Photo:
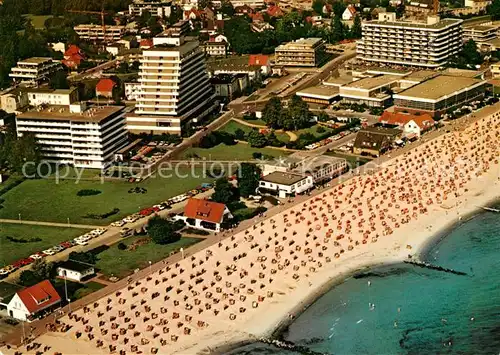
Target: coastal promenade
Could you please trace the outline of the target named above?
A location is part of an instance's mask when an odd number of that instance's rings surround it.
[[[51,330],[33,341],[42,345],[29,352],[24,346],[16,350],[3,348],[2,352],[10,354],[17,350],[23,353],[110,353],[167,353],[192,354],[241,341],[246,341],[269,335],[275,328],[301,310],[333,282],[363,267],[401,261],[418,252],[438,231],[498,196],[499,166],[500,106],[496,105],[451,125],[448,133],[444,130],[433,132],[421,143],[400,151],[398,156],[384,157],[378,166],[372,163],[367,172],[355,171],[350,178],[329,189],[319,190],[312,197],[303,196],[266,218],[256,221],[244,230],[239,229],[207,247],[176,261],[161,265],[150,274],[145,270],[120,289],[59,319],[59,324],[50,326]]]

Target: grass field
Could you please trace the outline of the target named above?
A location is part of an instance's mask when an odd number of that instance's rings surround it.
[[[234,134],[237,129],[239,129],[243,130],[246,134],[250,132],[253,128],[245,125],[233,120],[230,121],[220,128],[217,130],[229,133]],[[285,143],[289,141],[291,137],[287,134],[283,132],[275,132],[276,135],[278,139]],[[259,123],[254,123],[254,121],[248,121],[249,123],[253,124],[257,124]]]
[[[8,298],[13,295],[19,290],[23,288],[23,287],[18,285],[5,282],[0,282],[0,300],[4,298],[3,302],[5,302],[7,298]]]
[[[203,177],[204,173],[203,169],[194,169],[194,175],[189,168],[184,167],[178,169],[178,175],[174,174],[175,170],[165,171],[164,175],[171,174],[175,176],[169,178],[153,177],[137,184],[132,184],[122,180],[113,182],[87,181],[63,180],[58,183],[54,180],[50,179],[27,180],[3,195],[3,207],[0,211],[0,218],[17,219],[20,213],[23,220],[36,220],[66,223],[69,217],[71,223],[106,225],[113,221],[192,189],[204,182],[214,181],[209,177]],[[103,214],[111,211],[115,208],[119,208],[120,212],[105,219],[93,219],[83,217],[89,214]],[[77,192],[83,189],[94,189],[102,191],[99,195],[92,196],[78,197]],[[128,193],[128,190],[136,185],[148,189],[146,194]]]
[[[38,30],[40,29],[44,29],[45,27],[44,25],[46,20],[53,17],[52,15],[36,15],[28,14],[23,16],[27,17],[26,18],[30,19],[34,28]]]
[[[9,224],[2,223],[0,230],[0,267],[7,265],[19,259],[25,258],[36,252],[44,250],[62,242],[76,237],[85,233],[87,231],[83,229],[64,228],[41,226]],[[40,238],[42,241],[23,243],[10,241],[7,237],[12,237],[18,239]]]
[[[171,252],[177,252],[181,247],[185,249],[190,246],[197,243],[203,239],[196,238],[182,238],[180,241],[166,245],[159,245],[152,242],[139,246],[134,250],[118,250],[118,244],[113,245],[109,249],[105,250],[97,255],[98,260],[96,264],[98,271],[107,276],[115,276],[121,278],[125,277],[133,273],[136,268],[142,269],[149,266],[149,261],[154,263],[169,256]],[[143,237],[131,237],[122,242],[128,246]]]
[[[195,154],[200,158],[203,158],[211,160],[253,160],[252,154],[255,152],[274,157],[284,156],[289,154],[288,152],[276,149],[268,148],[253,148],[246,144],[242,143],[237,143],[239,144],[228,146],[221,144],[208,149],[202,148],[195,148],[191,147],[184,152],[183,156],[185,159]]]
[[[98,290],[106,286],[102,284],[97,282],[92,281],[84,284],[67,280],[66,285],[68,294],[68,298],[73,302],[78,299]],[[58,278],[52,281],[52,282],[56,290],[64,301],[66,291],[65,286],[64,279]]]

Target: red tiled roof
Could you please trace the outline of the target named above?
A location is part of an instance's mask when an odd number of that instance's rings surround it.
[[[78,46],[74,45],[70,45],[70,47],[65,51],[64,56],[73,56],[71,55],[81,54],[81,50]]]
[[[108,78],[104,78],[106,79],[102,79],[97,83],[96,87],[96,91],[101,92],[111,92],[116,85],[116,83],[112,80]]]
[[[434,125],[435,123],[434,119],[428,114],[415,115],[411,114],[399,113],[395,113],[384,111],[382,115],[379,119],[379,122],[394,125],[403,126],[409,122],[414,121],[422,130],[427,129]]]
[[[57,303],[61,301],[61,299],[56,290],[48,280],[45,280],[35,285],[17,292],[17,294],[25,306],[28,310],[32,314],[44,309]]]
[[[347,8],[351,14],[351,15],[355,15],[357,12],[354,6],[350,5],[348,5]]]
[[[143,39],[140,41],[140,45],[141,49],[143,47],[148,47],[148,48],[153,46],[153,40],[151,39]]]
[[[249,59],[249,63],[248,63],[250,66],[255,65],[263,66],[268,64],[268,61],[269,57],[265,55],[259,54],[255,54],[257,55],[250,55]]]
[[[184,11],[185,16],[188,17],[189,17],[192,12],[194,14],[196,18],[200,18],[204,13],[203,11],[195,9],[196,8],[191,8],[190,10]]]
[[[264,21],[264,17],[263,17],[262,13],[258,12],[254,14],[250,14],[249,16],[251,17],[253,22],[260,21]]]
[[[279,6],[274,5],[269,7],[268,8],[266,11],[269,15],[269,16],[274,17],[279,17],[284,15],[284,13]]]
[[[190,198],[184,210],[184,215],[189,218],[199,219],[205,221],[216,223],[221,223],[223,219],[225,207],[227,207],[224,204],[206,200],[193,198]]]

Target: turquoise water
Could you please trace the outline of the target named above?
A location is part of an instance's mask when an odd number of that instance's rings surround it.
[[[500,214],[486,211],[457,227],[444,239],[428,251],[426,259],[434,264],[466,272],[467,277],[405,265],[375,269],[347,280],[326,293],[297,318],[284,335],[284,339],[307,348],[301,353],[359,354],[500,354]],[[266,344],[256,343],[235,350],[230,354],[296,354]]]

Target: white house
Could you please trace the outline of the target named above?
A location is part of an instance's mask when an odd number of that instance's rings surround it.
[[[31,106],[48,105],[61,105],[68,106],[79,100],[78,99],[78,91],[76,87],[73,87],[69,89],[52,89],[45,87],[38,88],[30,88],[26,90],[28,101]]]
[[[7,311],[9,316],[19,320],[30,322],[42,316],[44,312],[60,304],[61,298],[53,286],[47,279],[35,285],[17,292],[10,301],[7,306]]]
[[[348,5],[342,15],[342,20],[347,21],[349,21],[353,19],[357,12],[354,6],[350,5]]]
[[[225,218],[229,219],[233,217],[226,205],[224,204],[202,199],[189,198],[184,210],[184,214],[175,216],[174,219],[179,220],[183,220],[187,226],[198,229],[214,232],[219,232],[221,229],[221,224]]]
[[[433,128],[436,124],[435,120],[428,114],[415,115],[406,113],[393,113],[385,111],[379,119],[379,123],[398,126],[398,128],[403,130],[403,135],[409,138],[415,137],[419,137],[426,131]]]
[[[71,260],[67,260],[61,264],[57,268],[57,275],[63,278],[79,282],[83,279],[95,273],[95,270],[93,265],[81,262]]]
[[[288,196],[305,192],[312,188],[314,186],[313,181],[313,176],[305,176],[294,173],[276,171],[261,178],[259,182],[258,193],[268,193],[277,194],[280,198],[284,198]]]

